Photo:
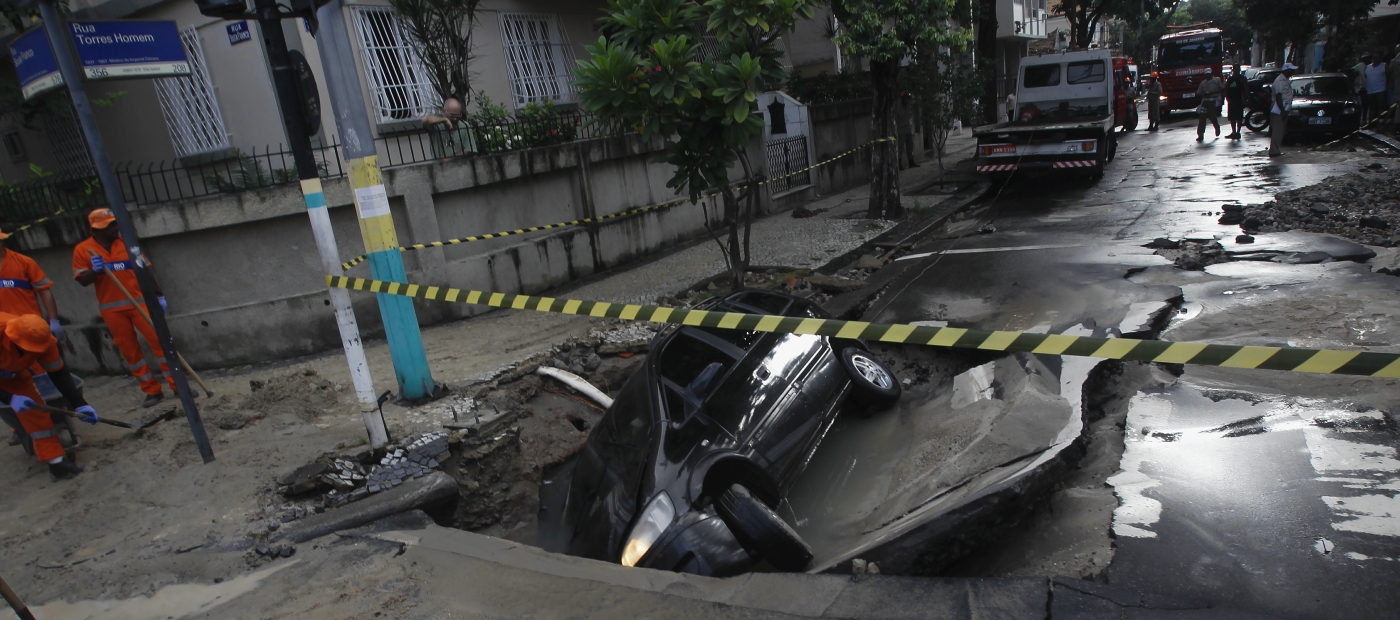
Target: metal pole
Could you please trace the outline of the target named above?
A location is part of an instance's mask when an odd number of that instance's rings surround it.
[[[318,172],[296,93],[296,74],[290,62],[276,0],[256,0],[255,9],[272,73],[283,123],[294,159],[322,265],[327,275],[339,269],[340,258]],[[356,393],[371,445],[377,447],[387,443],[388,438],[383,419],[379,414],[372,381],[348,291],[330,287],[329,293]]]
[[[176,386],[177,392],[204,463],[212,462],[215,458],[187,381],[184,370],[170,334],[164,313],[160,308],[155,281],[150,271],[148,259],[144,257],[136,230],[124,203],[124,197],[114,171],[108,159],[103,140],[83,84],[83,80],[66,22],[60,15],[52,0],[41,0],[39,4],[46,32],[87,142],[97,173],[129,254],[135,266],[135,272],[144,302],[150,312],[153,327]]]
[[[334,0],[318,9],[319,30],[317,38],[327,89],[349,169],[349,177],[372,278],[379,280],[407,283],[405,270],[376,152],[373,134],[362,95],[360,77],[353,62],[354,52],[349,39],[341,0]],[[402,296],[379,294],[377,299],[384,325],[401,398],[410,401],[430,399],[437,395],[437,386],[432,378],[423,346],[419,324],[411,300]]]

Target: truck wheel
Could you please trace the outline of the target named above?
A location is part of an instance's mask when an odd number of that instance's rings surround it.
[[[1098,140],[1095,166],[1091,169],[1090,176],[1091,180],[1099,180],[1103,178],[1105,168],[1110,156],[1109,151],[1112,147],[1112,137],[1105,137]]]
[[[753,551],[778,569],[793,572],[800,571],[809,565],[814,555],[809,545],[769,507],[751,495],[743,485],[733,484],[720,495],[714,504],[716,512],[743,546]]]

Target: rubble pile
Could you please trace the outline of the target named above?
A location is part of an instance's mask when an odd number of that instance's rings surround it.
[[[367,474],[359,465],[342,459],[335,460],[335,470],[322,475],[322,479],[336,488],[327,493],[326,500],[332,507],[355,501],[372,494],[398,486],[406,480],[420,478],[438,468],[449,457],[448,435],[444,430],[424,434],[405,446],[395,448],[387,452]]]
[[[1351,239],[1363,244],[1385,247],[1400,247],[1400,167],[1371,163],[1360,172],[1329,178],[1317,184],[1277,194],[1274,201],[1261,204],[1244,205],[1240,210],[1226,209],[1220,224],[1239,224],[1245,233],[1297,230],[1331,234]]]

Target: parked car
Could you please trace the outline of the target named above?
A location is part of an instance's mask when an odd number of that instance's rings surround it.
[[[779,516],[778,509],[821,440],[843,410],[876,410],[896,402],[902,392],[891,371],[858,340],[812,335],[766,333],[696,326],[671,326],[655,336],[645,363],[627,382],[600,422],[593,428],[578,459],[556,536],[570,554],[636,566],[715,576],[743,573],[761,558],[780,570],[796,571],[805,568],[814,556],[808,544]],[[802,318],[828,318],[820,308],[797,297],[763,291],[741,291],[708,300],[701,309]]]
[[[1289,80],[1294,92],[1293,105],[1289,115],[1286,137],[1291,140],[1303,136],[1343,135],[1357,130],[1360,126],[1360,98],[1353,88],[1351,79],[1341,73],[1322,73],[1296,76]]]

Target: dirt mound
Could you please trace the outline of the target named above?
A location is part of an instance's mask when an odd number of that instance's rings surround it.
[[[239,409],[266,416],[291,415],[309,423],[337,407],[341,390],[332,382],[320,376],[315,370],[305,369],[262,380],[250,380],[252,394],[237,405]]]

